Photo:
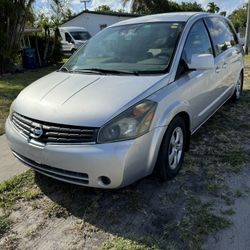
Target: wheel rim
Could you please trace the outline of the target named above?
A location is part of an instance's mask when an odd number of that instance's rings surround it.
[[[242,82],[241,75],[237,82],[236,87],[236,98],[239,99],[241,94],[242,86]]]
[[[181,127],[178,127],[173,131],[169,145],[168,155],[168,159],[169,165],[172,170],[175,170],[180,162],[183,150],[183,131]]]

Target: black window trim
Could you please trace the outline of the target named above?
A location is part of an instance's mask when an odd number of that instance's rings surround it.
[[[224,18],[225,21],[228,25],[230,29],[231,27],[231,30],[230,30],[233,34],[233,35],[237,42],[235,43],[237,44],[233,46],[235,46],[239,45],[240,41],[239,43],[239,39],[236,31],[233,25],[229,20]]]
[[[211,45],[213,51],[213,55],[215,59],[216,57],[215,46],[213,41],[212,38],[212,37],[209,31],[207,24],[205,20],[205,18],[209,18],[207,17],[203,18],[202,19],[203,22],[209,37]]]

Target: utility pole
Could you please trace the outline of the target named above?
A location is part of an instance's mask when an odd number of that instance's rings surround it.
[[[245,54],[248,54],[249,50],[248,52],[249,48],[250,32],[250,0],[248,0],[248,4],[247,17],[247,25],[246,29],[245,44]]]
[[[84,3],[84,10],[87,10],[87,3],[88,3],[92,0],[80,0],[81,3]]]

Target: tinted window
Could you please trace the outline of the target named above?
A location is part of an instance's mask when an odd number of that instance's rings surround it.
[[[228,23],[225,19],[221,18],[214,17],[212,18],[206,18],[206,23],[208,27],[210,33],[215,47],[215,51],[216,55],[218,55],[230,48],[234,46],[237,42],[237,39],[230,29],[230,27]]]
[[[183,50],[182,58],[185,62],[187,64],[191,63],[191,61],[192,55],[197,54],[213,54],[212,46],[210,40],[210,39],[204,24],[201,20],[194,24],[194,25],[191,29],[186,41],[186,43]]]

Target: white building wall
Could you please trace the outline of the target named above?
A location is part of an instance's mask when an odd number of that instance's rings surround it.
[[[117,22],[129,19],[134,17],[114,16],[110,15],[105,15],[90,13],[82,13],[82,14],[76,17],[61,25],[61,27],[67,27],[72,26],[83,27],[87,29],[92,36],[96,34],[96,33],[100,31],[102,26],[105,25],[109,26]]]

